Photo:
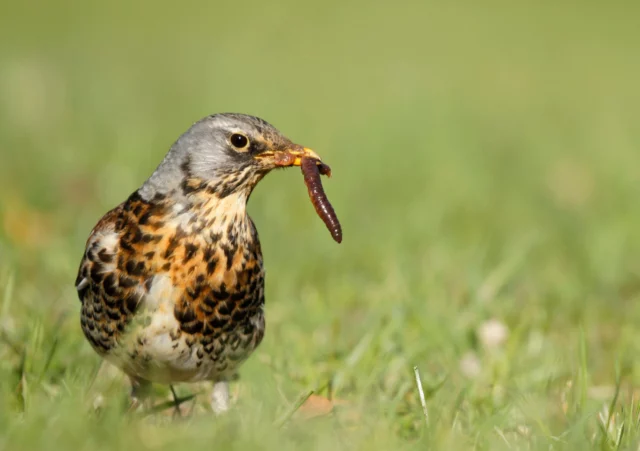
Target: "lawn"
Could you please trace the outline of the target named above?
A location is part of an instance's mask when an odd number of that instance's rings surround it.
[[[490,2],[464,5],[459,2],[258,2],[40,2],[4,4],[0,27],[0,449],[154,449],[362,449],[373,450],[412,449],[637,449],[640,444],[640,158],[640,8],[631,2]],[[101,363],[82,335],[74,280],[88,233],[102,214],[123,200],[148,177],[177,136],[202,116],[227,110],[262,116],[295,141],[315,149],[334,169],[325,187],[344,228],[343,244],[335,244],[311,207],[299,170],[280,171],[263,180],[251,198],[249,209],[260,233],[267,272],[267,333],[262,345],[242,368],[240,380],[232,385],[235,403],[229,415],[217,418],[207,408],[207,385],[175,387],[184,401],[182,417],[174,418],[168,387],[155,386],[156,411],[126,413],[127,385],[118,371]],[[426,398],[427,420],[421,406],[414,368],[418,370]]]

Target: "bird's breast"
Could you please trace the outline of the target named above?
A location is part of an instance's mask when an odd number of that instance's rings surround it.
[[[195,206],[169,203],[157,195],[152,202],[134,194],[129,200],[105,216],[92,232],[79,273],[79,294],[83,302],[82,319],[83,329],[96,350],[132,373],[155,380],[188,380],[217,377],[232,372],[258,346],[264,334],[264,271],[258,234],[251,219],[233,203]],[[147,368],[155,365],[155,372]]]
[[[217,328],[226,321],[226,328],[242,323],[245,314],[263,304],[264,269],[260,245],[255,227],[247,215],[222,215],[211,223],[197,217],[192,219],[187,212],[170,221],[156,233],[163,237],[155,248],[149,267],[152,275],[167,274],[176,290],[175,313],[186,333],[208,332],[210,328]]]
[[[188,217],[179,216],[168,220],[160,227],[138,223],[139,232],[128,232],[129,236],[156,236],[160,238],[145,244],[144,240],[124,244],[134,252],[128,259],[142,261],[145,295],[131,326],[127,342],[133,345],[138,351],[129,354],[132,368],[139,372],[139,361],[164,362],[165,370],[156,369],[157,374],[171,374],[171,378],[178,379],[208,378],[213,375],[231,372],[258,346],[264,334],[264,273],[261,251],[257,233],[250,219],[230,216],[228,222],[220,222],[218,227],[202,227]],[[127,270],[126,263],[121,269]]]

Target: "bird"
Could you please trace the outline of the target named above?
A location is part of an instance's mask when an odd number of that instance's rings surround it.
[[[238,378],[238,368],[262,342],[265,331],[265,272],[258,232],[246,209],[248,199],[259,181],[274,169],[301,165],[302,159],[312,159],[321,164],[321,159],[313,150],[294,143],[266,121],[257,117],[238,113],[218,113],[199,120],[178,138],[150,177],[123,202],[105,214],[90,232],[77,274],[76,287],[81,304],[80,325],[85,337],[99,356],[122,370],[131,381],[131,406],[138,406],[148,397],[151,383],[169,384],[210,381],[213,385],[210,404],[216,414],[228,411],[230,405],[229,382]]]

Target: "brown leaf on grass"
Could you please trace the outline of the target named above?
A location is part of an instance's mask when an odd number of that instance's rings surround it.
[[[297,414],[304,419],[309,419],[321,416],[325,416],[329,414],[333,411],[334,405],[332,401],[325,397],[313,394],[312,394],[302,405],[298,410]]]
[[[303,419],[310,419],[329,415],[329,414],[333,413],[336,407],[344,407],[348,405],[346,401],[335,399],[329,399],[323,396],[312,394],[301,406],[296,413],[297,416]]]

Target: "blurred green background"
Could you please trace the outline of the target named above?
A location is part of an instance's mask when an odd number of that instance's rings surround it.
[[[313,2],[94,2],[42,1],[3,3],[0,24],[0,449],[331,449],[586,449],[636,449],[640,438],[638,419],[640,292],[640,8],[637,2]],[[123,414],[127,388],[116,372],[103,368],[80,332],[74,278],[88,233],[103,213],[125,199],[152,172],[174,140],[196,119],[226,110],[262,116],[295,141],[315,149],[333,167],[334,177],[324,185],[344,227],[344,243],[336,246],[311,207],[299,171],[282,171],[263,180],[248,206],[261,235],[267,271],[267,336],[234,385],[236,405],[228,416],[218,419],[205,409],[205,393],[184,405],[194,413],[180,420],[171,420],[171,410],[144,418]],[[421,409],[412,367],[418,366],[427,397],[428,426]],[[312,390],[317,394],[289,419],[300,397]],[[207,387],[178,386],[185,396]],[[167,388],[157,387],[157,402],[168,399]]]

